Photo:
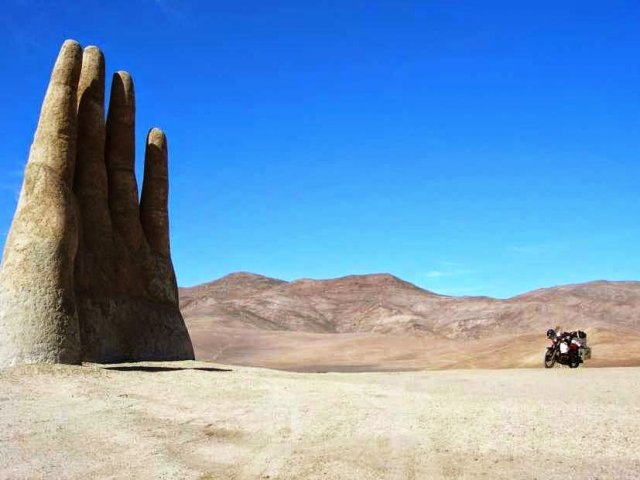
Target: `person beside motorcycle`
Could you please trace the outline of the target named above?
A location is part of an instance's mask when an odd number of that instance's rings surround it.
[[[556,329],[548,329],[547,332],[547,338],[551,340],[554,344],[559,341],[565,336],[568,335],[567,332],[560,332],[560,331],[557,326]]]
[[[548,338],[554,343],[555,343],[562,340],[566,340],[570,341],[571,337],[572,337],[571,333],[562,331],[561,332],[557,326],[556,329],[551,329],[547,330],[547,338]]]

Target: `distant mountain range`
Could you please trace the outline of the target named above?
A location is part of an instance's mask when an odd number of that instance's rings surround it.
[[[181,309],[186,320],[199,358],[225,362],[299,370],[377,370],[429,368],[454,368],[540,366],[546,343],[546,329],[558,325],[566,329],[586,330],[594,350],[594,358],[586,366],[613,365],[640,365],[640,282],[615,282],[601,281],[542,289],[504,300],[481,297],[454,297],[435,294],[388,274],[355,275],[329,280],[300,280],[289,282],[249,273],[235,273],[212,282],[180,290]]]

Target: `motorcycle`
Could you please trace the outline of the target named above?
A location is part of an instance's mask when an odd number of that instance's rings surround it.
[[[586,346],[586,334],[581,331],[567,333],[563,333],[558,335],[552,329],[547,332],[548,337],[552,341],[552,345],[548,347],[545,353],[544,362],[545,368],[551,368],[557,363],[568,366],[571,368],[578,368],[583,361],[591,357],[591,349]]]

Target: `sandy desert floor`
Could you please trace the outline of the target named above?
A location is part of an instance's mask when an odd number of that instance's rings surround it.
[[[522,332],[518,334],[494,335],[479,339],[451,340],[412,334],[380,334],[368,332],[348,333],[318,333],[287,331],[267,331],[258,329],[217,327],[213,330],[210,321],[199,322],[191,320],[189,330],[198,359],[229,364],[304,372],[366,372],[490,368],[542,368],[545,349],[550,343],[540,332]],[[587,362],[588,368],[640,366],[640,336],[637,331],[588,329],[593,355]]]
[[[296,373],[194,362],[131,364],[107,366],[22,366],[0,371],[0,478],[281,479],[348,479],[527,478],[632,479],[640,475],[640,368],[476,370],[382,373]]]

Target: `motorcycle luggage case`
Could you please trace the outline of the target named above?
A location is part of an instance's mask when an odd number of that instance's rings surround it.
[[[591,348],[589,347],[583,347],[579,350],[581,358],[584,360],[591,359]]]
[[[587,336],[585,332],[583,331],[574,331],[576,332],[571,332],[571,335],[572,339],[577,339],[579,343],[582,347],[586,347],[587,345]]]

